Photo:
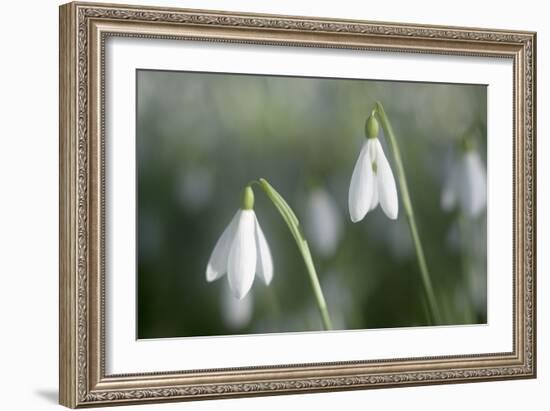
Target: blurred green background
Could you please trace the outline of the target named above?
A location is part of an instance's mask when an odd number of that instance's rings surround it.
[[[214,245],[240,205],[241,190],[249,181],[263,176],[285,197],[304,226],[335,329],[361,329],[428,325],[427,308],[419,270],[402,205],[396,222],[388,219],[379,206],[356,225],[350,222],[347,201],[350,178],[364,140],[364,123],[376,100],[382,102],[398,139],[421,238],[437,298],[446,324],[486,323],[486,214],[470,218],[459,210],[442,210],[441,194],[462,137],[472,138],[484,165],[486,157],[486,87],[482,85],[458,85],[444,84],[137,70],[138,263],[138,338],[154,338],[322,330],[321,323],[303,261],[285,224],[261,190],[256,189],[256,213],[271,248],[275,269],[272,283],[268,288],[257,277],[248,296],[240,302],[230,294],[226,276],[210,284],[205,279],[205,269]],[[382,135],[381,141],[396,176],[393,159]]]

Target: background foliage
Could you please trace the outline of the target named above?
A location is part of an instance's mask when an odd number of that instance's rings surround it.
[[[275,268],[273,281],[269,287],[256,280],[248,297],[241,302],[232,300],[225,277],[211,284],[205,281],[206,264],[216,241],[239,206],[241,189],[250,180],[264,176],[285,197],[303,223],[336,329],[357,329],[427,325],[426,304],[416,260],[402,206],[398,220],[390,221],[378,207],[361,222],[352,225],[347,209],[347,193],[351,176],[364,136],[364,123],[375,102],[382,101],[400,144],[411,197],[436,293],[446,324],[486,323],[486,216],[471,218],[441,209],[441,193],[460,139],[467,133],[474,140],[484,162],[486,157],[486,86],[177,72],[139,70],[137,79],[138,249],[138,338],[148,338],[321,330],[321,324],[302,260],[284,222],[263,194],[256,189],[256,213],[272,250]],[[321,213],[311,210],[319,193],[329,198],[335,212]],[[391,155],[381,138],[391,165]]]

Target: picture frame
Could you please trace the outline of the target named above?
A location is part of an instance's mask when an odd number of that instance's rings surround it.
[[[138,403],[286,394],[529,378],[536,378],[536,34],[531,32],[313,18],[74,2],[60,6],[60,305],[60,404],[71,408]],[[248,365],[244,362],[222,367],[198,366],[159,371],[156,367],[133,373],[108,373],[106,369],[107,346],[106,337],[112,326],[105,306],[111,304],[108,273],[110,255],[106,243],[110,242],[106,216],[109,175],[106,165],[110,148],[106,141],[106,104],[112,96],[105,76],[107,60],[113,58],[115,51],[107,51],[106,44],[112,38],[164,41],[175,43],[195,42],[220,46],[245,45],[261,48],[289,48],[296,56],[306,51],[354,51],[368,53],[391,53],[420,59],[441,56],[456,58],[498,59],[510,63],[509,91],[512,98],[509,118],[501,118],[509,123],[511,161],[506,160],[513,174],[496,181],[506,181],[511,187],[510,250],[511,282],[508,286],[511,311],[503,314],[510,320],[510,350],[465,354],[412,355],[388,357],[319,361],[299,360],[277,363],[267,358],[258,364]],[[208,342],[203,339],[196,340],[195,348]],[[221,60],[218,71],[225,71]]]

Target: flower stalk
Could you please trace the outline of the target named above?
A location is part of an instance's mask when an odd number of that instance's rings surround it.
[[[258,183],[267,196],[271,201],[287,225],[295,241],[304,261],[317,304],[319,310],[321,315],[323,326],[325,330],[332,330],[332,323],[324,296],[309,248],[308,244],[300,228],[300,224],[298,219],[293,211],[281,195],[264,179],[260,178]]]
[[[394,158],[399,187],[404,209],[408,222],[417,258],[423,284],[431,314],[432,320],[435,324],[441,324],[441,316],[440,312],[433,288],[421,241],[419,235],[407,184],[405,172],[398,144],[390,122],[381,103],[377,102],[373,111],[380,121]]]

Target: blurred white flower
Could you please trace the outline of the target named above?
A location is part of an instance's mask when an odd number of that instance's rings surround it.
[[[153,213],[146,209],[140,209],[139,221],[138,225],[139,247],[140,256],[148,258],[156,258],[159,256],[159,252],[163,249],[164,237],[164,230],[162,220],[158,214]]]
[[[339,212],[338,207],[331,195],[323,188],[316,188],[310,194],[307,200],[307,206],[306,229],[308,233],[308,237],[314,249],[321,255],[326,257],[332,255],[336,249],[341,235],[342,225],[341,216]]]
[[[486,208],[486,173],[485,168],[477,151],[469,149],[461,154],[459,159],[452,164],[443,189],[441,199],[441,205],[443,209],[449,211],[453,209],[457,206],[470,217],[477,217]]]
[[[273,264],[270,249],[253,209],[254,199],[251,187],[246,187],[243,196],[243,207],[235,215],[217,242],[209,260],[206,271],[206,278],[209,283],[227,274],[230,288],[237,299],[244,298],[252,286],[256,272],[268,286],[271,281],[273,274]]]
[[[370,138],[364,143],[354,169],[351,180],[348,199],[350,216],[353,223],[360,221],[364,218],[368,211],[372,210],[380,203],[381,207],[386,215],[391,219],[396,219],[398,215],[398,200],[396,186],[392,171],[377,137]]]
[[[485,266],[480,266],[475,266],[470,268],[468,275],[468,286],[472,301],[475,307],[479,311],[486,310],[487,304],[487,277],[486,273]]]
[[[462,251],[462,234],[459,226],[458,221],[454,220],[451,224],[447,232],[445,241],[447,246],[453,251],[458,253]]]
[[[229,287],[224,287],[222,293],[222,317],[225,324],[232,329],[239,329],[245,327],[251,320],[253,312],[253,295],[249,294],[242,299],[238,299],[234,296]]]
[[[328,305],[331,307],[331,317],[334,329],[347,329],[349,324],[345,319],[349,317],[353,310],[353,296],[350,289],[346,286],[342,280],[342,276],[337,272],[327,272],[323,279],[322,283]]]
[[[209,169],[201,167],[196,167],[188,170],[184,173],[178,181],[178,186],[177,190],[180,202],[190,211],[197,211],[206,205],[212,196],[214,188],[214,178],[213,174]]]
[[[382,237],[385,241],[389,250],[396,259],[404,259],[408,258],[414,254],[414,245],[411,238],[407,221],[404,217],[396,220],[396,223],[385,227],[385,232]]]

